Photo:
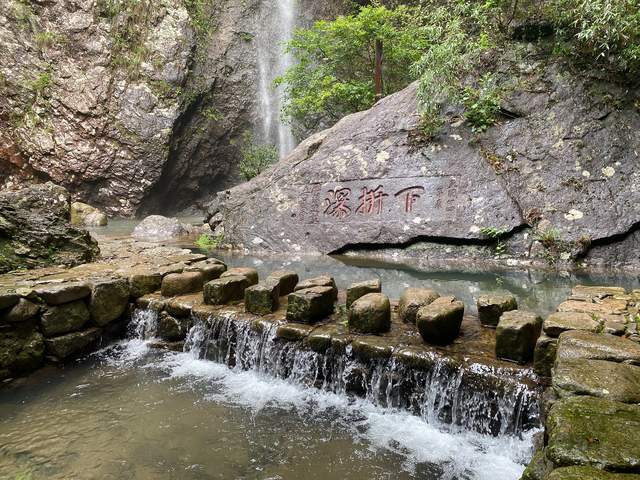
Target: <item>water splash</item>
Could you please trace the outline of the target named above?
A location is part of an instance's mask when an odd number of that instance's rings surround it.
[[[280,114],[283,106],[283,87],[275,88],[273,84],[275,78],[282,74],[291,66],[293,61],[291,55],[284,52],[283,44],[291,39],[295,25],[297,13],[295,0],[270,0],[262,4],[263,15],[260,24],[261,28],[256,38],[258,71],[258,93],[259,109],[258,114],[261,124],[261,134],[263,142],[277,145],[280,158],[285,157],[296,145],[290,124],[282,122]]]

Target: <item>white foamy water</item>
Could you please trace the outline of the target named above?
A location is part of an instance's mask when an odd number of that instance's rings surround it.
[[[531,437],[536,432],[528,432],[521,438],[513,436],[492,437],[465,431],[457,431],[448,426],[428,424],[425,420],[404,411],[381,408],[363,399],[356,399],[310,388],[255,372],[232,369],[222,364],[196,358],[190,353],[168,353],[145,367],[163,370],[166,380],[179,380],[184,387],[202,389],[204,398],[209,401],[233,405],[249,409],[253,415],[260,415],[264,409],[281,409],[294,412],[304,418],[332,419],[339,427],[348,430],[356,441],[366,442],[373,450],[384,449],[405,457],[404,467],[409,471],[413,471],[419,463],[437,464],[441,470],[441,479],[507,480],[519,478],[531,454]]]

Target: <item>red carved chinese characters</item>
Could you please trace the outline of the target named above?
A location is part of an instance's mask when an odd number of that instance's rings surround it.
[[[414,187],[409,187],[398,192],[395,195],[396,198],[400,197],[403,203],[404,212],[408,213],[412,212],[415,203],[425,191],[424,187],[418,186],[412,186]]]
[[[324,208],[323,213],[326,215],[335,217],[341,219],[350,215],[352,209],[348,206],[350,199],[351,189],[347,188],[336,188],[327,192],[327,196],[322,203]]]
[[[359,198],[360,203],[355,213],[370,215],[368,214],[377,215],[382,214],[383,202],[384,198],[388,196],[384,191],[383,186],[379,185],[376,189],[371,190],[366,187],[362,188]]]

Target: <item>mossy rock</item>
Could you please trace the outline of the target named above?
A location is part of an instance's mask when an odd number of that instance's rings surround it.
[[[616,473],[607,472],[596,468],[586,466],[572,466],[568,467],[558,468],[545,477],[544,480],[640,480],[640,474]],[[523,480],[530,480],[523,477]]]

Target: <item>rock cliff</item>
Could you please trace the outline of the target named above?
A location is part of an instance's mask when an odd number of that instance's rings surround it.
[[[330,129],[310,137],[278,165],[248,183],[220,193],[209,214],[221,213],[227,241],[237,246],[275,251],[347,252],[355,250],[380,250],[427,260],[507,258],[554,263],[605,263],[639,267],[640,217],[640,116],[637,93],[588,77],[554,61],[542,62],[532,55],[524,61],[507,66],[516,86],[503,100],[504,119],[483,134],[474,134],[454,106],[447,109],[444,131],[433,143],[420,140],[415,84],[380,101],[372,109],[346,117]]]

